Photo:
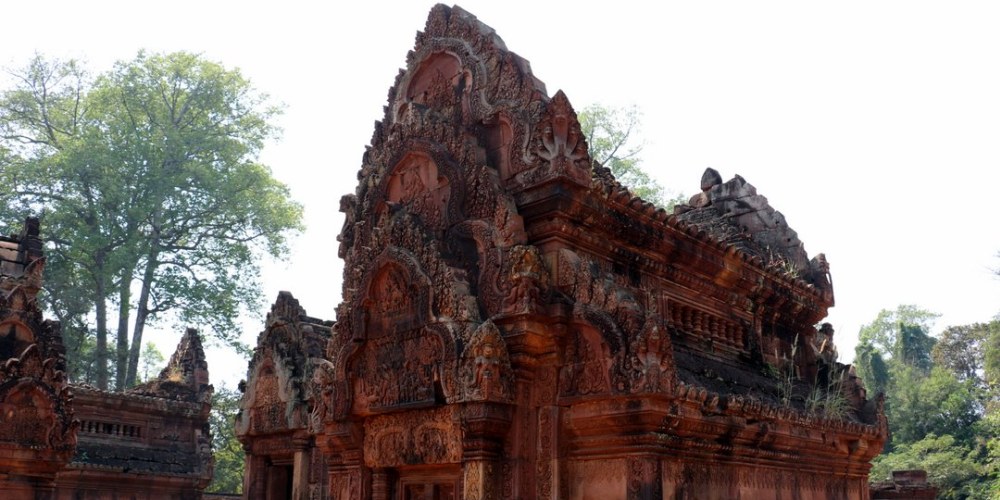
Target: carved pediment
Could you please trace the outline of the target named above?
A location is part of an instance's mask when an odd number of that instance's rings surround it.
[[[428,227],[438,230],[443,229],[448,221],[448,208],[451,195],[451,182],[439,169],[437,165],[430,156],[417,152],[408,154],[391,169],[385,194],[387,203],[396,210],[400,205],[420,216]]]
[[[308,425],[307,405],[305,399],[301,367],[297,366],[298,360],[290,359],[270,349],[266,349],[256,356],[241,404],[236,424],[236,434],[242,436],[283,432],[303,428]]]
[[[566,178],[584,187],[589,187],[591,183],[591,162],[586,141],[582,132],[576,113],[565,94],[560,89],[547,104],[543,115],[533,130],[530,154],[535,158],[535,168],[529,168],[517,177],[521,185],[537,184],[556,177]]]
[[[364,326],[364,336],[370,338],[384,336],[396,331],[418,328],[430,320],[429,306],[431,302],[429,278],[411,267],[396,261],[387,263],[379,268],[370,279],[367,287],[368,293],[362,304],[363,321],[357,323]]]
[[[38,344],[30,344],[19,355],[5,361],[0,367],[0,441],[17,446],[50,449],[68,458],[75,446],[78,423],[73,417],[73,412],[69,404],[72,399],[64,373],[57,369],[57,359],[43,359]]]

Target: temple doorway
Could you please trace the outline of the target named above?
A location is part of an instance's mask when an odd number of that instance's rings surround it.
[[[290,500],[292,497],[293,473],[293,466],[290,458],[286,460],[275,460],[270,462],[267,467],[266,474],[266,500]]]
[[[454,500],[458,498],[458,492],[460,472],[457,467],[444,469],[435,468],[431,469],[418,468],[414,469],[403,469],[398,471],[398,476],[395,499],[400,500]]]

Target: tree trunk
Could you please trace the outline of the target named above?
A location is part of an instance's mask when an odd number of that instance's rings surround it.
[[[98,389],[107,390],[108,386],[108,366],[107,337],[107,306],[105,300],[105,284],[102,275],[96,281],[95,294],[96,325],[97,329],[95,355],[96,373],[96,382]]]
[[[131,267],[122,271],[121,281],[119,285],[119,306],[118,315],[116,365],[115,390],[122,391],[132,385],[126,382],[126,368],[128,364],[129,349],[128,338],[128,324],[130,305]]]
[[[149,315],[149,301],[151,288],[155,277],[155,271],[158,265],[158,250],[159,242],[157,237],[151,243],[149,252],[147,256],[140,295],[137,306],[137,312],[133,329],[132,343],[128,358],[126,384],[127,388],[133,386],[136,382],[138,363],[141,351],[142,337],[146,321]]]

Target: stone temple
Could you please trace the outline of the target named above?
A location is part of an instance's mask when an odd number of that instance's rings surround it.
[[[817,326],[835,303],[828,265],[822,253],[811,258],[787,222],[748,181],[706,170],[696,197],[669,213],[634,196],[591,158],[573,107],[562,90],[550,95],[523,58],[508,50],[496,32],[459,7],[435,6],[388,95],[388,103],[362,160],[357,189],[340,200],[346,220],[339,238],[345,273],[336,323],[309,317],[290,294],[282,293],[272,308],[250,365],[236,430],[248,453],[244,496],[253,499],[853,499],[869,497],[868,470],[888,437],[881,397],[869,400],[850,367],[837,363],[830,325]]]
[[[45,261],[38,219],[28,219],[20,235],[0,238],[0,500],[106,500],[129,499],[186,500],[200,498],[211,479],[213,463],[208,421],[212,391],[200,338],[194,330],[187,330],[166,368],[155,379],[124,392],[116,393],[67,382],[66,361],[59,323],[43,319],[38,299]]]

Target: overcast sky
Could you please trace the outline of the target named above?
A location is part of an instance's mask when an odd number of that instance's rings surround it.
[[[1000,311],[1000,283],[991,270],[1000,267],[996,193],[1000,186],[1000,9],[992,2],[739,2],[610,2],[476,1],[460,4],[498,32],[511,50],[526,58],[551,94],[562,88],[578,109],[597,102],[615,106],[636,105],[643,113],[644,167],[669,189],[693,195],[705,167],[717,168],[727,180],[738,173],[757,188],[797,231],[811,256],[824,251],[831,265],[837,304],[829,316],[843,358],[851,359],[859,327],[883,309],[911,303],[943,314],[937,327],[988,320]],[[267,147],[263,159],[305,207],[307,231],[293,241],[291,254],[265,266],[264,293],[269,304],[281,289],[293,292],[311,316],[332,319],[340,297],[342,265],[336,255],[340,196],[353,190],[361,157],[390,86],[432,4],[414,1],[305,2],[185,1],[163,2],[21,2],[4,5],[5,26],[0,32],[0,65],[20,67],[35,53],[85,59],[94,72],[107,70],[114,60],[133,58],[137,51],[193,51],[243,71],[258,87],[286,105],[283,139]],[[214,383],[232,387],[246,372],[245,362],[214,348],[209,361]],[[249,319],[243,337],[253,346],[263,320]],[[169,355],[178,337],[166,335],[154,341]]]

